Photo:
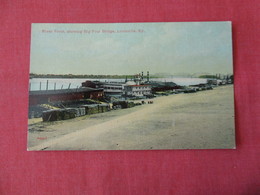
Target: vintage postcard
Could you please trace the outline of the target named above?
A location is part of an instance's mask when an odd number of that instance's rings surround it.
[[[235,149],[234,109],[232,43],[231,22],[166,22],[164,23],[100,23],[96,24],[42,23],[32,23],[31,41],[28,125],[28,151],[55,150],[150,150],[173,149]]]

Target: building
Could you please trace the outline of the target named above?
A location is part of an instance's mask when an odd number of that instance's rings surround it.
[[[72,89],[50,90],[34,91],[30,91],[29,96],[29,105],[31,106],[39,104],[51,103],[69,101],[75,101],[83,99],[102,99],[104,96],[104,90],[102,89],[96,89],[85,87],[86,88]]]

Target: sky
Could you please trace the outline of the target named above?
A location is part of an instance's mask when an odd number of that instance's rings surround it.
[[[63,74],[126,75],[149,71],[150,74],[163,73],[174,75],[201,73],[199,72],[214,74],[230,74],[233,72],[232,57],[232,43],[231,22],[180,22],[174,23],[169,22],[165,23],[125,23],[71,24],[67,23],[59,24],[36,23],[32,24],[31,44],[30,73],[45,74]]]

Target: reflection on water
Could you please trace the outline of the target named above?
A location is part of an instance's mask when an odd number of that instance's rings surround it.
[[[126,80],[124,79],[90,79],[84,78],[86,79],[77,78],[73,79],[65,78],[59,78],[55,79],[51,78],[47,79],[48,78],[32,78],[34,79],[30,79],[30,89],[31,91],[42,90],[46,90],[47,88],[47,80],[48,82],[48,88],[49,90],[54,89],[59,89],[76,88],[80,87],[82,82],[89,80],[108,81],[124,82]],[[158,78],[154,79],[150,79],[150,80],[155,81],[169,82],[173,82],[179,85],[193,85],[201,83],[206,83],[207,79],[193,78]]]

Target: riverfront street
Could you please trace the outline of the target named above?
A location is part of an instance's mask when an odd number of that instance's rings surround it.
[[[104,113],[85,116],[64,121],[48,122],[29,123],[28,142],[28,150],[139,150],[162,149],[200,149],[235,148],[235,143],[233,89],[233,85],[228,85],[215,88],[210,90],[187,94],[178,94],[158,97],[153,99],[154,104],[147,104],[128,109],[114,110]]]

